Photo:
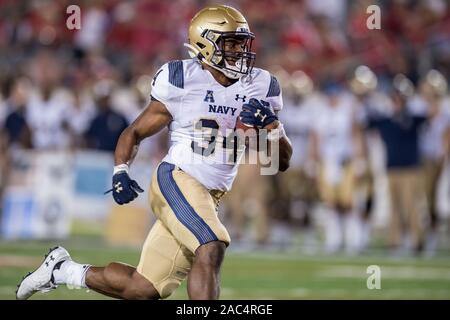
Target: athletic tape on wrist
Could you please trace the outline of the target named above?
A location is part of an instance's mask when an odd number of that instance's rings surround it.
[[[128,175],[129,171],[129,166],[126,164],[119,164],[121,165],[114,166],[113,174],[115,174],[119,172],[126,172]]]

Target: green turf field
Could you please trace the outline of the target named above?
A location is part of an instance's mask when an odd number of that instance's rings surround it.
[[[295,253],[273,254],[255,253],[249,254],[228,252],[222,270],[222,299],[450,299],[450,257],[441,256],[430,259],[399,258],[395,259],[378,256],[349,257],[301,256]],[[37,242],[0,242],[0,299],[13,299],[16,285],[24,274],[39,265],[45,253],[55,243]],[[113,261],[119,261],[136,265],[139,258],[139,249],[116,248],[103,245],[96,241],[89,241],[85,239],[82,243],[73,241],[63,243],[75,260],[100,265]],[[51,293],[34,295],[32,299],[104,299],[102,295],[84,290],[70,290],[65,287],[61,287]],[[366,286],[367,277],[366,268],[374,264],[381,267],[381,290],[369,290]],[[182,285],[170,299],[187,299],[185,285]]]

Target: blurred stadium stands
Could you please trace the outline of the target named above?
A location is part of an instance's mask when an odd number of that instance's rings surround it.
[[[419,189],[413,204],[422,223],[423,243],[431,252],[449,256],[450,187],[449,140],[445,140],[445,133],[450,127],[450,96],[444,85],[450,76],[450,2],[442,0],[426,1],[260,0],[225,1],[238,8],[245,14],[256,37],[257,66],[268,69],[277,76],[283,86],[286,128],[293,141],[294,155],[290,176],[260,176],[254,168],[244,167],[240,172],[233,191],[224,201],[221,213],[232,236],[234,250],[276,250],[290,248],[303,253],[338,252],[344,242],[347,253],[354,254],[373,249],[394,249],[393,253],[400,253],[388,239],[391,214],[398,198],[389,197],[389,182],[385,160],[385,145],[393,142],[368,133],[367,107],[392,117],[394,77],[400,73],[410,80],[415,90],[410,94],[402,94],[412,115],[427,115],[434,103],[441,132],[430,140],[440,139],[444,142],[436,147],[441,168],[429,183],[436,188],[427,204],[425,190]],[[119,208],[102,192],[108,189],[112,167],[112,149],[124,125],[133,121],[149,100],[152,78],[158,67],[169,60],[189,57],[184,47],[190,17],[209,2],[189,0],[79,1],[82,17],[81,30],[67,30],[66,25],[68,1],[22,1],[0,0],[0,154],[1,238],[6,239],[49,239],[70,238],[74,233],[93,230],[112,243],[139,246],[152,222],[145,195],[126,208]],[[352,201],[351,215],[337,216],[330,213],[330,205],[324,201],[319,168],[327,158],[314,157],[311,145],[312,134],[323,129],[312,126],[334,103],[350,109],[342,121],[352,127],[357,124],[370,145],[353,168],[365,168],[354,174],[350,197]],[[143,142],[132,172],[142,186],[148,186],[152,170],[167,150],[166,131]],[[381,30],[366,30],[367,8],[371,3],[381,6]],[[350,234],[359,233],[359,238],[342,239],[340,222],[348,225]],[[425,150],[417,167],[418,181],[426,181],[421,171],[427,154]],[[338,148],[355,143],[352,150],[359,150],[356,141],[351,139],[337,140]],[[424,140],[434,127],[430,125],[419,128]],[[431,83],[431,99],[424,86]],[[432,206],[436,212],[436,219],[428,214]],[[259,187],[249,191],[246,186],[250,183]],[[413,230],[406,223],[405,230]]]

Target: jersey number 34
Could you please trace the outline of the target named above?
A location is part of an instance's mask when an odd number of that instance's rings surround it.
[[[202,141],[202,145],[197,141],[193,140],[191,143],[191,147],[194,153],[199,154],[205,157],[208,157],[214,154],[216,150],[216,146],[217,142],[221,140],[222,143],[221,146],[224,152],[228,156],[225,160],[230,162],[235,163],[237,159],[238,142],[239,141],[233,130],[228,136],[221,136],[219,133],[219,129],[220,127],[216,120],[212,119],[201,119],[195,124],[195,128],[197,132],[201,132]]]

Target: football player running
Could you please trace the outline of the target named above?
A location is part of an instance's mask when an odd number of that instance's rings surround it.
[[[230,242],[229,234],[217,216],[217,208],[220,198],[231,188],[244,148],[243,144],[230,143],[226,136],[235,128],[237,117],[246,126],[269,131],[267,139],[278,144],[278,152],[273,152],[272,157],[278,157],[280,171],[286,171],[293,149],[276,114],[282,107],[281,91],[277,79],[267,71],[253,67],[256,54],[250,51],[254,37],[243,15],[232,7],[222,5],[207,7],[195,15],[190,24],[188,47],[191,59],[170,62],[162,66],[156,73],[152,82],[151,101],[142,113],[120,136],[115,152],[115,163],[112,187],[114,200],[121,205],[134,200],[143,189],[129,176],[129,167],[141,141],[168,126],[171,143],[168,153],[155,171],[150,185],[149,199],[152,210],[157,218],[143,246],[139,264],[135,267],[114,261],[103,268],[74,262],[65,248],[57,247],[51,250],[40,267],[21,281],[17,293],[17,299],[27,299],[36,292],[51,290],[62,284],[80,288],[89,288],[110,297],[126,299],[156,299],[169,297],[187,276],[187,292],[190,299],[219,299],[219,274],[225,251]]]

